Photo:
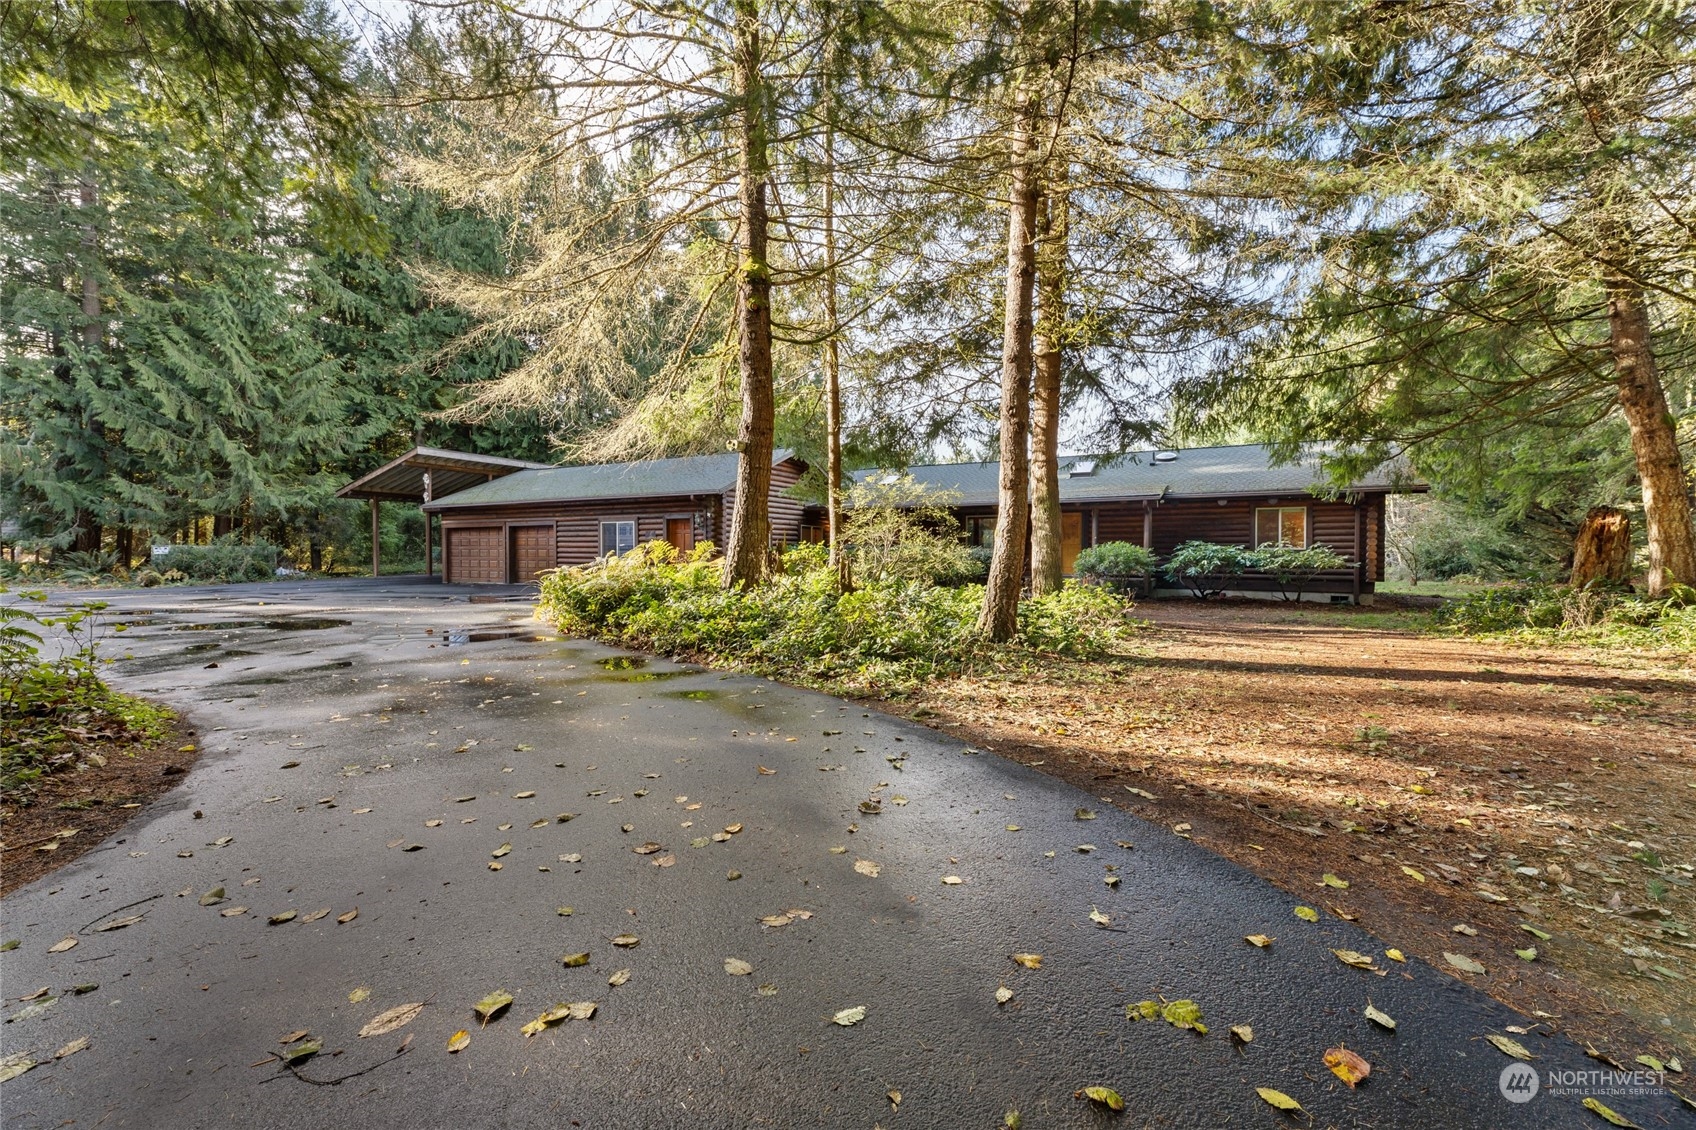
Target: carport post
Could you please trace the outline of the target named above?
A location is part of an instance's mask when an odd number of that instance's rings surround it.
[[[434,577],[433,565],[434,545],[432,515],[426,511],[424,517],[426,528],[426,577]]]
[[[370,501],[372,570],[373,579],[379,575],[380,567],[379,517],[379,500],[373,497]]]

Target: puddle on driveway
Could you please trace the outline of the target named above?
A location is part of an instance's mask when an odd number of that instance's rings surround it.
[[[537,634],[534,628],[516,628],[468,629],[449,629],[443,633],[442,638],[447,646],[458,646],[471,643],[490,642],[509,639],[529,638],[539,642],[554,642],[558,637]]]
[[[595,664],[609,671],[620,671],[640,669],[646,666],[649,662],[648,657],[638,656],[616,655],[593,660]]]
[[[350,626],[352,622],[344,619],[324,618],[291,618],[267,620],[236,620],[186,624],[171,626],[171,631],[221,631],[254,628],[276,631],[311,631]]]

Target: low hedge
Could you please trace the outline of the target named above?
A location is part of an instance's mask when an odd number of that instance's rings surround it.
[[[783,555],[782,571],[765,584],[749,589],[725,589],[709,544],[681,559],[666,542],[653,542],[617,558],[552,573],[542,580],[539,612],[565,632],[659,653],[734,665],[803,682],[848,689],[907,690],[928,678],[962,672],[981,662],[993,663],[1046,654],[1088,659],[1108,653],[1130,628],[1125,601],[1101,589],[1075,585],[1020,604],[1018,638],[1006,647],[987,644],[975,629],[985,590],[979,585],[944,586],[903,579],[868,582],[841,594],[821,546],[802,546]]]

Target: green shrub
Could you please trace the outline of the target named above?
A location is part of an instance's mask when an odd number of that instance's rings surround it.
[[[263,542],[245,544],[232,540],[221,540],[205,545],[173,544],[167,553],[154,557],[152,564],[156,570],[163,569],[168,580],[171,572],[181,573],[185,578],[198,581],[235,583],[266,580],[274,577],[279,551],[276,546]]]
[[[1578,588],[1545,584],[1517,584],[1488,589],[1445,604],[1433,617],[1440,628],[1467,634],[1522,634],[1540,638],[1552,635],[1574,641],[1687,651],[1696,650],[1696,608],[1678,585],[1656,601],[1603,585]]]
[[[1076,575],[1093,579],[1111,580],[1149,575],[1156,569],[1157,558],[1153,551],[1140,545],[1122,541],[1110,541],[1080,550],[1076,557],[1073,570]]]
[[[1319,545],[1303,548],[1282,544],[1269,544],[1248,553],[1251,567],[1268,573],[1277,585],[1284,599],[1299,601],[1306,588],[1320,572],[1344,568],[1348,563],[1346,559],[1326,545]]]
[[[984,594],[980,585],[945,586],[901,577],[865,580],[853,591],[843,594],[819,547],[801,546],[784,555],[781,570],[766,584],[748,589],[723,589],[720,563],[707,560],[712,547],[702,547],[681,561],[666,543],[652,543],[620,557],[550,574],[541,583],[539,612],[566,632],[675,656],[688,656],[836,688],[906,689],[928,678],[963,671],[976,661],[1033,653],[1087,657],[1105,654],[1128,630],[1124,603],[1103,590],[1072,586],[1020,606],[1020,635],[1010,648],[985,644],[975,629]]]
[[[1188,589],[1200,600],[1219,595],[1232,587],[1232,583],[1253,566],[1252,554],[1242,547],[1192,540],[1180,544],[1166,562],[1166,572],[1174,582]]]
[[[121,744],[162,734],[171,712],[110,690],[97,674],[98,612],[107,606],[102,602],[88,602],[58,614],[34,610],[46,598],[42,592],[23,592],[16,601],[0,604],[0,724],[0,790],[27,803],[31,783],[50,771],[73,766],[97,745]],[[55,659],[41,658],[43,637],[52,631],[64,642]]]
[[[856,481],[847,492],[844,520],[844,543],[847,547],[854,577],[870,582],[907,580],[936,585],[961,586],[987,574],[987,562],[982,573],[962,539],[962,531],[950,508],[958,500],[958,493],[931,489],[908,475],[878,472]]]

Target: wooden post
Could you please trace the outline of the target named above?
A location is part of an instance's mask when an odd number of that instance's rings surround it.
[[[371,540],[371,571],[374,578],[378,576],[380,571],[379,507],[379,499],[371,498],[370,503]]]
[[[1145,548],[1152,550],[1154,543],[1153,531],[1154,523],[1154,506],[1152,502],[1144,501],[1143,506],[1143,528],[1142,543]]]
[[[434,551],[433,522],[432,515],[426,511],[424,517],[426,528],[426,577],[434,577],[433,558]]]
[[[1356,520],[1356,534],[1355,538],[1356,560],[1352,586],[1353,604],[1360,604],[1367,566],[1366,515],[1365,509],[1358,501],[1354,504]]]

